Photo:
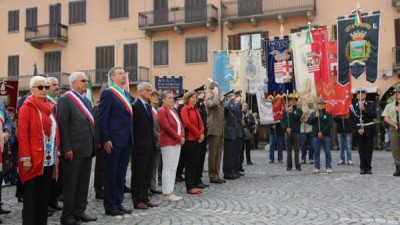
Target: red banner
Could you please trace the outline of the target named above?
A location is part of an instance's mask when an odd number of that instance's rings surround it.
[[[349,107],[351,103],[351,86],[350,82],[343,86],[337,82],[338,68],[337,41],[329,41],[327,28],[320,28],[320,29],[312,31],[313,39],[312,49],[318,53],[320,57],[320,71],[315,73],[315,80],[317,95],[324,98],[327,101],[326,110],[331,113],[335,116],[343,115],[347,115],[349,112]]]
[[[17,108],[18,90],[18,81],[0,81],[0,100],[3,101],[7,108],[9,106],[14,107],[15,110]]]

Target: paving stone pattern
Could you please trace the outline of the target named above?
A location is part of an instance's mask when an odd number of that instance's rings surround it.
[[[338,161],[338,151],[332,151],[332,158],[333,174],[327,174],[325,168],[318,174],[312,174],[313,166],[310,164],[302,165],[302,171],[286,171],[286,164],[268,164],[268,152],[264,150],[251,151],[254,165],[245,167],[245,176],[233,181],[229,180],[226,184],[212,184],[199,196],[193,196],[185,194],[184,183],[180,182],[176,186],[176,194],[184,198],[178,202],[167,202],[159,195],[151,198],[151,201],[161,205],[157,208],[145,210],[133,210],[132,214],[118,217],[105,216],[102,201],[95,199],[93,188],[93,173],[91,177],[91,185],[88,201],[87,213],[98,218],[97,222],[87,223],[88,225],[103,224],[117,224],[121,225],[142,224],[160,225],[179,224],[239,224],[356,224],[400,224],[400,177],[393,177],[394,167],[391,152],[381,151],[375,151],[372,162],[373,170],[373,175],[359,175],[359,166],[358,151],[353,151],[353,158],[354,166],[342,165],[335,165]],[[3,197],[4,207],[13,210],[9,215],[1,215],[4,224],[21,224],[21,216],[22,204],[17,202],[15,196],[15,186],[4,186],[3,191]],[[56,212],[49,220],[49,224],[59,224],[61,212]],[[129,194],[125,194],[124,206],[132,208],[132,202]],[[321,152],[321,169],[325,164],[325,155]],[[204,179],[208,184],[207,172],[204,172]],[[130,182],[130,171],[126,180]]]

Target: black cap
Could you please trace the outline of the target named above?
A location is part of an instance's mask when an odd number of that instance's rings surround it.
[[[183,93],[178,94],[173,97],[174,100],[181,99],[182,99],[185,93],[189,91],[187,89],[183,89],[182,92]]]
[[[207,88],[207,86],[205,85],[203,85],[193,90],[196,92],[205,92]]]
[[[242,96],[242,90],[239,90],[234,93],[236,97],[237,96]]]
[[[223,95],[225,96],[223,97],[226,97],[232,94],[234,94],[234,89],[231,90]]]

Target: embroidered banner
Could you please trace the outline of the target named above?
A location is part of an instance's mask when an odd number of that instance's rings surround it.
[[[295,75],[296,91],[299,96],[300,102],[307,104],[313,102],[313,100],[317,95],[315,84],[314,72],[309,72],[310,65],[309,62],[313,57],[317,55],[311,48],[311,44],[306,43],[307,35],[307,31],[303,29],[303,31],[296,33],[291,34],[292,48],[293,48],[294,68]],[[318,71],[319,69],[319,63],[318,65]]]
[[[248,51],[236,50],[232,50],[230,55],[229,56],[231,65],[233,65],[234,74],[233,79],[230,83],[230,88],[236,90],[234,91],[242,90],[243,93],[246,92],[247,88],[246,81],[246,63],[248,56]],[[245,101],[246,96],[247,95],[243,94],[241,98]]]
[[[268,95],[273,95],[286,93],[287,91],[292,92],[293,90],[293,85],[292,80],[290,74],[292,57],[289,51],[289,38],[290,37],[286,36],[282,38],[278,37],[270,38],[266,40],[266,49],[267,63],[268,85]],[[275,70],[275,65],[277,65],[277,70]],[[285,68],[282,66],[286,64]],[[288,61],[286,62],[282,61]]]
[[[250,50],[247,55],[247,59],[245,61],[246,74],[247,88],[246,92],[249,93],[255,94],[257,91],[257,89],[263,89],[264,86],[263,81],[261,77],[262,72],[261,71],[265,69],[262,65],[261,56],[261,50]]]
[[[376,82],[379,67],[378,62],[379,39],[380,21],[380,12],[374,12],[371,14],[362,15],[362,22],[357,24],[354,23],[354,17],[348,18],[341,17],[337,19],[338,43],[339,68],[338,70],[339,74],[338,79],[339,83],[344,85],[349,82],[349,73],[357,79],[363,74],[366,73],[366,80],[371,83]]]
[[[14,107],[15,110],[17,108],[18,90],[18,81],[2,81],[0,85],[0,100],[2,100],[6,106],[7,107],[9,106]]]

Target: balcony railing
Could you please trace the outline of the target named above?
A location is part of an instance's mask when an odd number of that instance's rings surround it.
[[[393,62],[393,71],[396,72],[400,72],[400,46],[396,46],[398,47],[394,47],[392,48]]]
[[[52,43],[57,43],[63,46],[65,46],[65,45],[68,40],[68,26],[58,23],[54,23],[56,24],[50,24],[40,25],[32,27],[26,27],[25,30],[25,42],[31,43],[34,47],[40,47],[41,44]]]
[[[136,84],[145,81],[149,82],[149,68],[139,66],[135,67],[125,67],[124,70],[128,73],[129,81],[130,84]],[[101,86],[108,83],[108,73],[109,69],[98,69],[94,70],[79,70],[86,73],[86,75],[91,77],[92,85],[95,86]]]
[[[144,12],[139,12],[139,29],[149,32],[174,29],[180,32],[182,28],[192,27],[205,25],[206,26],[213,30],[217,26],[218,22],[218,11],[217,7],[211,4],[208,4],[203,6],[189,7],[177,7],[161,10],[150,11]]]
[[[284,20],[285,17],[302,16],[307,16],[310,20],[315,15],[316,9],[316,0],[250,0],[236,0],[234,1],[230,1],[222,2],[221,17],[223,21],[232,22],[239,22],[251,19],[253,20],[259,18],[277,18],[280,20]]]
[[[400,0],[392,0],[392,6],[396,8],[399,13],[400,11]]]
[[[57,73],[50,73],[42,74],[38,74],[38,76],[42,76],[55,77],[59,81],[59,85],[60,89],[69,89],[69,73],[59,72],[55,72]],[[19,91],[25,91],[29,90],[29,85],[30,81],[33,76],[31,75],[20,75],[18,76],[8,76],[7,79],[13,81],[19,81],[18,86]]]

